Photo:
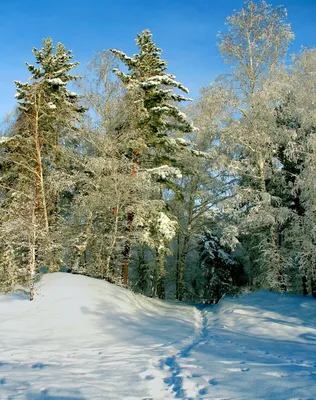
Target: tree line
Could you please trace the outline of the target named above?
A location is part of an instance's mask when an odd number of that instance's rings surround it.
[[[245,288],[265,288],[278,291],[316,295],[316,217],[315,150],[316,52],[314,47],[289,56],[288,47],[294,38],[284,6],[273,7],[264,1],[257,2],[250,0],[226,19],[226,29],[218,35],[220,53],[231,68],[229,73],[221,75],[211,84],[201,89],[200,94],[194,101],[187,97],[189,91],[169,72],[150,31],[146,29],[136,37],[138,52],[131,57],[116,48],[97,53],[82,77],[74,75],[73,54],[59,42],[55,47],[51,38],[44,39],[42,49],[33,49],[35,64],[25,63],[31,76],[27,83],[16,81],[17,108],[3,124],[0,141],[0,290],[6,292],[21,286],[28,288],[31,300],[34,296],[34,282],[42,272],[64,271],[91,276],[124,286],[151,297],[175,298],[181,301],[216,302],[226,293],[236,293]]]

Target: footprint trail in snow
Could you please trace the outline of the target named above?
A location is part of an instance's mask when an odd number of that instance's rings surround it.
[[[161,301],[144,297],[102,281],[81,276],[57,273],[44,276],[38,289],[37,297],[32,303],[18,295],[0,296],[0,400],[15,399],[23,400],[38,399],[150,400],[195,399],[220,400],[258,400],[262,399],[311,400],[316,398],[316,326],[315,299],[297,296],[283,296],[269,292],[253,293],[236,298],[226,297],[216,306],[196,307],[177,302]]]
[[[316,360],[315,347],[316,320],[314,314],[308,324],[304,323],[297,326],[297,321],[291,316],[277,315],[273,301],[265,311],[245,304],[248,311],[234,307],[237,299],[215,306],[197,307],[201,319],[195,337],[175,354],[164,359],[160,360],[160,368],[166,372],[165,383],[172,391],[174,398],[191,399],[228,399],[239,400],[266,399],[273,398],[310,400],[315,397],[316,389]],[[299,330],[306,330],[307,325],[310,333],[299,334]],[[302,340],[294,341],[295,336]],[[309,354],[305,353],[308,348]],[[294,299],[290,298],[284,302]]]

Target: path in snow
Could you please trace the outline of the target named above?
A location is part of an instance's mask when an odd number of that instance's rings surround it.
[[[135,295],[127,290],[92,278],[57,273],[46,275],[40,283],[35,301],[30,302],[22,296],[14,295],[0,296],[0,400],[170,400],[174,399],[241,400],[316,400],[316,303],[314,299],[295,296],[282,296],[267,292],[261,292],[242,296],[238,298],[224,298],[217,306],[195,307],[175,302],[164,302]]]
[[[159,365],[162,370],[169,369],[170,376],[164,378],[164,382],[171,388],[176,398],[183,398],[186,394],[183,387],[184,374],[182,369],[179,364],[178,360],[183,359],[187,359],[194,348],[207,339],[209,334],[207,324],[207,318],[205,308],[204,306],[197,306],[196,309],[199,316],[199,320],[197,326],[198,327],[197,331],[196,336],[193,340],[174,355],[168,357],[160,360]],[[204,386],[199,389],[198,394],[201,395],[205,394],[205,390]]]
[[[164,381],[172,388],[175,398],[190,399],[221,399],[242,400],[249,399],[316,400],[316,324],[315,301],[311,299],[295,298],[295,296],[283,297],[271,293],[252,294],[246,302],[247,298],[226,299],[219,305],[200,309],[202,325],[196,339],[172,356],[161,361],[162,368],[169,369],[169,374]],[[257,298],[262,304],[262,308],[254,306],[249,300]],[[274,300],[270,306],[264,296]],[[308,307],[308,312],[304,312],[304,308]]]

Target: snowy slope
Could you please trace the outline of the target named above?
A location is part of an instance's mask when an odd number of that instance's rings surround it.
[[[150,299],[137,295],[109,283],[82,276],[57,273],[44,276],[38,286],[36,299],[32,302],[21,295],[0,295],[0,399],[54,400],[143,399],[258,399],[316,399],[316,301],[312,299],[261,292],[223,300],[219,305],[210,307],[199,307]]]

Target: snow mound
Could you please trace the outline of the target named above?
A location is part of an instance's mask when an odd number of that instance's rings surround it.
[[[127,290],[96,279],[63,273],[46,274],[38,284],[35,300],[31,303],[26,296],[15,294],[0,296],[0,399],[45,400],[119,400],[208,399],[247,400],[262,399],[311,400],[316,398],[316,325],[315,300],[298,296],[284,296],[268,292],[261,292],[244,295],[238,298],[226,297],[217,306],[195,306],[173,302],[161,301],[134,294]]]
[[[169,398],[162,378],[157,379],[157,383],[153,388],[151,380],[162,373],[155,366],[165,354],[173,353],[195,335],[199,321],[196,308],[147,298],[103,281],[83,276],[63,273],[45,274],[37,285],[35,300],[31,302],[21,294],[0,295],[0,399],[16,398],[32,400],[41,399],[140,399],[153,394],[156,398]],[[156,370],[154,375],[149,371]]]

